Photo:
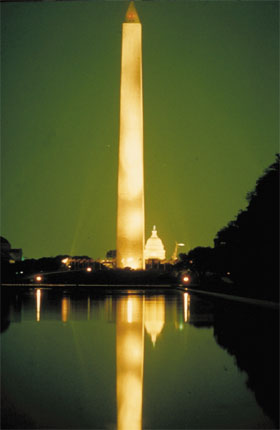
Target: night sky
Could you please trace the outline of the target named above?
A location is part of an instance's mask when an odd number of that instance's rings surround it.
[[[246,207],[246,196],[266,167],[273,162],[278,148],[278,1],[170,1],[137,1],[136,5],[143,28],[143,65],[146,240],[154,223],[170,257],[176,241],[186,243],[185,252],[196,246],[211,246],[216,233]],[[1,82],[2,156],[2,235],[10,241],[13,247],[22,247],[25,258],[36,258],[61,254],[86,255],[101,259],[109,249],[115,249],[116,223],[121,28],[128,1],[103,1],[2,3],[2,75]]]

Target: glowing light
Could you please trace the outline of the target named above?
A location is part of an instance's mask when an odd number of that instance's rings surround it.
[[[228,272],[225,274],[229,275],[232,273]]]
[[[38,275],[35,277],[35,280],[38,282],[42,281],[42,276]]]
[[[181,243],[175,242],[175,248],[171,258],[171,260],[174,262],[178,261],[177,260],[178,247],[182,247],[186,245],[183,243]]]
[[[117,242],[117,268],[130,267],[134,269],[145,269],[144,254],[144,184],[143,161],[143,112],[142,89],[142,28],[133,2],[130,2],[126,17],[126,23],[123,24],[122,31],[121,89],[120,96],[120,128],[119,151],[118,184]]]
[[[36,289],[36,321],[39,322],[40,320],[40,316],[41,300],[41,291],[40,289]]]
[[[92,268],[91,267],[87,267],[86,270],[87,272],[91,272],[92,270]]]
[[[62,258],[62,263],[64,264],[68,264],[67,263],[69,259],[70,258],[64,258],[63,260]]]
[[[188,283],[190,280],[189,276],[184,276],[183,278],[183,282],[186,283]]]

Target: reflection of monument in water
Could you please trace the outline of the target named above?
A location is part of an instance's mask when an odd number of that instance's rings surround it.
[[[116,323],[116,349],[117,373],[116,377],[117,381],[117,430],[140,430],[142,427],[142,409],[143,387],[144,349],[144,327],[150,336],[154,346],[157,338],[162,331],[165,321],[165,297],[161,296],[146,298],[140,296],[133,295],[119,298],[117,302]]]
[[[145,269],[145,264],[143,255],[144,247],[144,178],[143,155],[143,111],[142,88],[142,28],[134,3],[130,2],[122,28],[121,84],[120,95],[120,126],[119,149],[118,184],[117,234],[117,267],[121,268],[128,267],[135,269]]]
[[[143,304],[143,297],[131,296],[118,299],[117,303],[116,340],[117,379],[117,426],[118,430],[137,430],[142,428],[142,407],[143,385],[144,346]]]
[[[140,298],[141,300],[143,311],[142,323],[154,346],[163,329],[166,319],[170,319],[174,320],[176,328],[180,328],[180,323],[189,323],[196,326],[210,326],[213,322],[213,311],[211,306],[206,302],[198,302],[192,299],[190,293],[185,292],[179,296],[165,309],[165,296],[161,295],[141,297],[133,295],[125,297],[127,309],[126,314],[128,323],[135,322],[135,315],[140,315],[137,309]],[[52,318],[60,320],[64,323],[71,321],[84,321],[105,319],[108,322],[115,322],[119,319],[118,307],[119,300],[125,300],[120,298],[115,299],[111,296],[94,299],[89,296],[74,300],[68,296],[63,295],[59,304],[57,303],[55,308],[52,312]],[[41,322],[42,318],[42,298],[46,294],[41,288],[36,288],[34,297],[35,301],[35,318],[37,322]],[[13,306],[10,310],[10,321],[16,322],[21,320],[21,303],[18,312]],[[32,313],[29,309],[26,302],[25,307],[25,319],[34,319],[34,312],[31,303]],[[45,314],[42,320],[47,320],[49,315]]]

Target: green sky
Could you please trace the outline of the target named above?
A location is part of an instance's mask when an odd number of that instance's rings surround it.
[[[278,6],[278,1],[170,1],[137,1],[136,5],[143,27],[143,63],[146,239],[155,223],[170,257],[176,240],[186,244],[185,251],[196,246],[212,246],[216,232],[234,218],[238,211],[246,207],[246,193],[254,188],[256,180],[273,160],[278,148]],[[1,78],[2,166],[2,235],[10,241],[13,247],[22,247],[25,257],[34,258],[67,253],[103,258],[107,250],[115,248],[120,63],[121,27],[128,1],[94,1],[2,3],[2,74]]]

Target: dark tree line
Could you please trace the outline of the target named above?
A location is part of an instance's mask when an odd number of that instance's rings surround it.
[[[192,268],[199,273],[202,280],[206,272],[213,272],[222,276],[228,276],[234,283],[236,293],[279,301],[279,180],[279,154],[277,154],[275,162],[266,169],[264,173],[257,181],[254,191],[247,194],[248,205],[246,209],[239,212],[236,218],[218,232],[214,240],[214,248],[198,247],[192,250],[186,255],[181,255],[179,266]]]
[[[254,392],[256,400],[266,414],[274,421],[275,429],[279,429],[279,326],[278,311],[260,307],[251,307],[250,313],[242,306],[237,303],[229,302],[225,302],[223,307],[218,307],[214,309],[214,319],[213,323],[214,331],[214,335],[217,343],[235,357],[236,364],[241,371],[245,371],[247,375],[246,386]]]
[[[248,313],[248,307],[234,301],[223,301],[222,307],[220,301],[196,300],[191,299],[189,306],[189,317],[188,322],[198,328],[203,327],[213,327],[215,339],[218,345],[225,349],[229,354],[235,356],[235,362],[239,369],[246,372],[247,377],[246,384],[248,388],[254,392],[256,400],[266,414],[274,421],[275,429],[279,429],[279,314],[277,309],[273,309],[261,306],[251,306]],[[224,367],[224,371],[229,370]]]

